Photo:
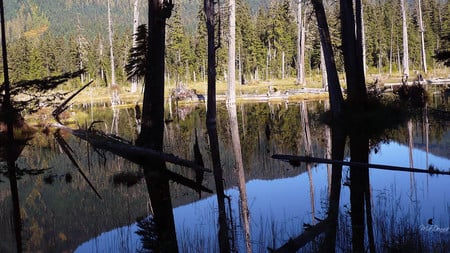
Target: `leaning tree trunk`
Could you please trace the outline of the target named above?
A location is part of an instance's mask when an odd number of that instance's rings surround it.
[[[340,85],[333,51],[332,47],[330,34],[322,0],[312,0],[313,7],[315,11],[318,24],[320,38],[323,49],[324,56],[327,73],[327,80],[329,93],[330,107],[334,118],[337,118],[342,113],[343,107],[343,97]]]

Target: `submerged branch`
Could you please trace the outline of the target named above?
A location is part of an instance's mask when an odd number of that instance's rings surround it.
[[[72,154],[74,152],[73,151],[69,145],[67,143],[61,136],[58,130],[55,134],[55,138],[61,148],[69,158],[74,166],[75,166],[80,173],[86,181],[91,188],[100,199],[102,199],[102,198],[91,182],[89,180],[82,170],[81,168],[76,161]]]
[[[296,252],[297,251],[304,246],[315,239],[316,237],[327,230],[333,223],[330,219],[326,219],[321,221],[315,225],[305,230],[302,234],[295,238],[291,239],[286,243],[284,245],[277,249],[272,249],[268,248],[268,251],[272,253]]]
[[[424,173],[434,175],[432,174],[443,175],[450,175],[450,171],[443,171],[439,170],[432,166],[428,170],[415,168],[409,168],[405,167],[375,164],[356,162],[352,162],[336,160],[304,156],[300,156],[286,155],[274,154],[272,158],[284,161],[296,166],[300,165],[301,162],[308,163],[318,163],[333,164],[347,166],[353,166],[358,167],[379,169],[386,170],[398,171],[407,172]]]

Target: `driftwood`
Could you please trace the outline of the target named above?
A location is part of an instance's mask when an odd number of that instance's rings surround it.
[[[446,175],[450,175],[450,171],[442,171],[437,169],[432,166],[430,166],[428,170],[415,168],[409,168],[405,167],[375,164],[356,162],[352,162],[320,158],[305,156],[300,156],[286,155],[274,154],[272,158],[285,161],[290,163],[293,165],[298,165],[302,162],[309,163],[318,163],[333,164],[347,166],[353,166],[358,167],[379,169],[386,170],[408,172],[422,173],[429,174]]]

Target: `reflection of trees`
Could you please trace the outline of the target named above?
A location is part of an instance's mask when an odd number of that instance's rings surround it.
[[[304,232],[295,238],[291,238],[288,242],[272,252],[295,252],[316,238],[316,237],[325,232],[326,236],[323,252],[334,252],[337,232],[340,194],[341,187],[342,165],[337,164],[333,164],[332,171],[331,187],[328,205],[328,216],[326,218],[315,225],[307,228]],[[337,159],[335,160],[343,159],[344,155],[345,141],[345,137],[343,129],[335,125],[332,129],[332,159]]]
[[[230,127],[232,142],[233,150],[235,158],[235,169],[237,173],[238,179],[238,185],[240,198],[241,214],[244,225],[245,240],[246,244],[246,248],[248,253],[252,252],[251,240],[250,227],[250,215],[248,206],[245,175],[240,141],[238,121],[237,120],[237,112],[235,104],[230,104],[229,109]]]

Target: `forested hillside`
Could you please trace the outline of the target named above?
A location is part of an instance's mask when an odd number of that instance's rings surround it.
[[[7,35],[12,82],[24,79],[34,79],[76,70],[82,67],[87,69],[87,76],[107,84],[110,73],[107,12],[107,0],[65,0],[59,1],[37,0],[25,0],[21,1],[6,1]],[[297,10],[298,2],[294,0],[283,0],[279,1],[237,0],[237,79],[244,83],[291,77],[297,74]],[[167,46],[166,76],[169,82],[178,84],[204,80],[205,76],[206,52],[206,34],[202,10],[203,0],[176,0],[174,12],[169,20],[166,42]],[[364,13],[366,56],[369,73],[398,74],[401,66],[402,48],[402,34],[400,4],[398,0],[369,1],[363,1]],[[129,51],[132,45],[133,0],[110,0],[113,26],[113,50],[115,58],[115,68],[118,84],[127,85],[124,67],[127,63]],[[423,15],[423,25],[426,59],[430,68],[437,68],[441,66],[435,62],[433,56],[442,43],[440,38],[450,33],[450,5],[448,1],[425,0],[420,2]],[[311,77],[318,74],[321,60],[320,45],[315,17],[309,2],[305,2],[302,12],[306,37],[305,44],[306,49],[305,64],[307,75]],[[422,62],[420,34],[417,1],[409,1],[407,8],[408,37],[410,65],[410,70],[419,70]],[[325,6],[329,21],[334,46],[337,53],[338,69],[342,70],[340,48],[339,5],[333,1],[326,1]],[[223,79],[226,71],[226,50],[227,0],[221,3],[222,47],[219,51],[218,77]],[[146,1],[139,0],[140,23],[146,23]]]

